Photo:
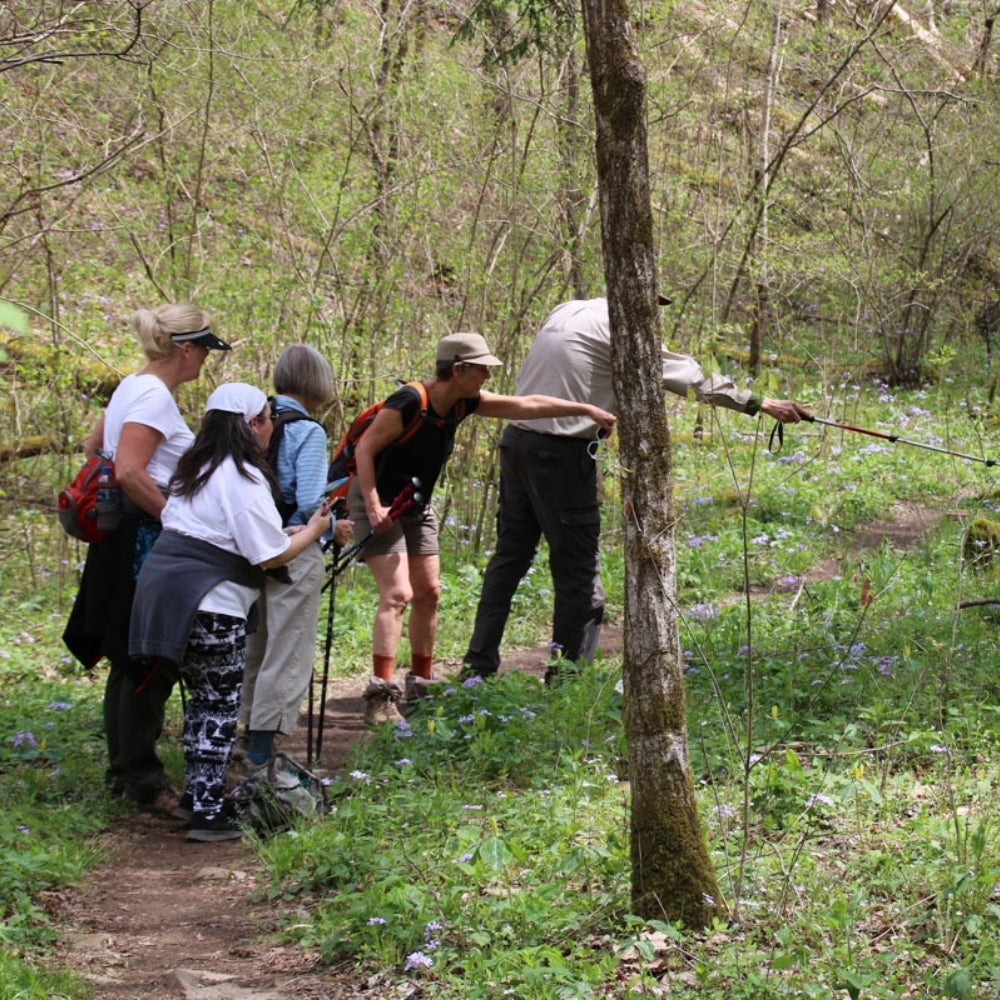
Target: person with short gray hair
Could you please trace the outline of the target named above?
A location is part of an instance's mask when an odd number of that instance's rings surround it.
[[[245,733],[240,737],[236,763],[242,777],[251,776],[269,764],[277,734],[292,735],[297,724],[299,712],[313,672],[320,601],[325,570],[322,547],[318,544],[308,547],[287,565],[288,581],[268,579],[258,601],[260,625],[247,639],[247,659],[239,717]],[[327,435],[322,425],[311,416],[331,401],[334,387],[332,367],[319,351],[307,344],[290,344],[276,361],[273,377],[276,394],[272,402],[277,443],[272,439],[268,455],[277,481],[283,524],[296,527],[305,525],[323,500],[329,456]],[[343,519],[334,521],[334,540],[341,546],[350,535],[351,523]]]

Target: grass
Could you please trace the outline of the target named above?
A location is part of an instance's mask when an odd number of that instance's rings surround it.
[[[416,983],[425,997],[585,998],[639,996],[762,998],[987,996],[1000,975],[1000,882],[995,775],[1000,756],[995,608],[956,606],[963,600],[996,596],[995,569],[971,569],[961,556],[965,527],[976,517],[996,518],[998,502],[989,471],[921,452],[801,426],[790,430],[781,453],[769,456],[741,423],[725,423],[700,445],[684,440],[682,415],[675,448],[678,562],[691,755],[705,830],[731,918],[703,931],[655,921],[643,923],[629,913],[627,753],[621,729],[620,662],[600,661],[574,681],[547,689],[531,676],[509,672],[482,684],[444,686],[402,727],[384,730],[363,746],[329,788],[336,810],[327,822],[300,825],[259,845],[270,875],[265,890],[290,913],[285,935],[332,963],[351,963],[390,997]],[[24,514],[16,529],[29,547],[0,594],[0,671],[4,683],[0,756],[1,997],[82,996],[85,988],[45,960],[57,932],[45,907],[46,889],[75,883],[99,855],[95,843],[113,808],[101,792],[100,684],[64,661],[59,639],[73,577],[48,529]],[[462,654],[488,552],[462,544],[472,528],[449,524],[439,656],[456,664]],[[363,670],[372,603],[367,574],[350,572],[337,589],[335,664],[346,675]],[[850,534],[903,500],[947,512],[905,553],[886,544],[860,547]],[[551,602],[544,553],[517,595],[510,639],[517,644],[544,640]],[[608,485],[604,558],[611,619],[621,614],[622,570],[613,476]],[[913,411],[943,412],[947,400],[911,394],[879,400],[871,419],[895,425]],[[919,433],[941,433],[931,416],[921,416]],[[821,578],[807,576],[822,558],[831,567]]]

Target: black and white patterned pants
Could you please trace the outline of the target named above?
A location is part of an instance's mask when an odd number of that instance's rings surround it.
[[[197,612],[179,671],[188,690],[183,737],[187,789],[193,796],[193,812],[211,820],[222,810],[229,760],[235,737],[239,704],[246,658],[246,619],[205,612]]]

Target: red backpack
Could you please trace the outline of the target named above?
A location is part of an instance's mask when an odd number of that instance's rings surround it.
[[[332,503],[346,496],[351,483],[356,475],[356,447],[361,438],[384,405],[385,399],[367,407],[357,415],[341,438],[335,450],[328,470],[326,495]],[[414,388],[420,393],[420,405],[416,413],[393,444],[399,444],[411,439],[426,418],[429,406],[426,386],[420,380],[399,384]],[[464,417],[464,401],[460,403],[463,410],[458,416],[459,421]],[[438,417],[437,424],[444,426],[446,421]]]
[[[58,517],[61,525],[69,536],[89,543],[103,540],[117,528],[121,518],[121,499],[112,459],[108,457],[99,449],[96,454],[85,462],[70,485],[60,492],[57,499]]]

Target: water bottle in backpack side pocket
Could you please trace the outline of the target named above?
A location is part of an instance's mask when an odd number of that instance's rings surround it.
[[[106,532],[112,531],[118,526],[121,516],[120,492],[113,466],[109,460],[101,463],[98,475],[97,503],[96,506],[98,530]]]

